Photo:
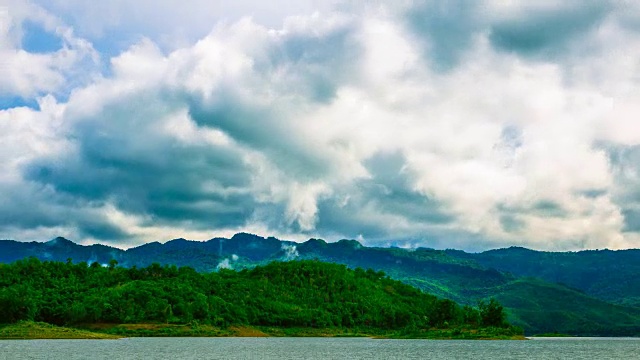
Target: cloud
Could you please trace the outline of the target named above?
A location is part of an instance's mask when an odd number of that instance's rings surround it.
[[[554,4],[542,2],[534,4],[523,3],[518,9],[511,8],[509,12],[492,24],[490,38],[492,45],[501,50],[512,51],[529,56],[544,56],[544,58],[552,58],[566,53],[572,45],[583,43],[586,37],[600,25],[611,12],[613,6],[605,2],[594,2],[584,3],[572,2]]]
[[[640,145],[633,146],[617,145],[608,144],[605,148],[609,156],[613,172],[616,185],[613,195],[620,207],[624,220],[624,226],[623,231],[629,235],[634,235],[640,232],[640,187],[637,185],[640,180],[640,168],[639,164],[640,156]]]
[[[284,19],[293,15],[310,14],[317,11],[326,12],[334,7],[335,1],[326,1],[320,2],[309,0],[274,0],[267,4],[248,0],[225,1],[193,0],[186,7],[184,1],[174,0],[165,0],[161,2],[146,0],[134,1],[114,0],[106,2],[94,3],[78,0],[32,0],[41,7],[52,13],[59,14],[60,18],[75,29],[78,34],[84,38],[90,39],[101,52],[111,55],[116,55],[142,38],[150,38],[165,51],[172,51],[189,45],[206,36],[219,23],[233,23],[245,17],[251,17],[256,23],[275,29],[281,28]]]
[[[460,3],[340,4],[334,10],[287,17],[273,27],[247,17],[213,24],[204,31],[199,22],[190,29],[181,14],[170,20],[193,31],[185,41],[166,46],[155,22],[135,14],[136,5],[104,4],[107,16],[90,29],[83,4],[55,2],[37,8],[59,27],[95,40],[111,29],[141,35],[114,56],[100,54],[109,63],[107,72],[97,77],[95,67],[35,67],[47,79],[50,69],[58,81],[29,83],[27,88],[5,86],[8,95],[35,99],[38,107],[0,110],[0,141],[8,145],[0,160],[6,171],[0,177],[4,202],[0,209],[2,233],[26,240],[63,233],[90,243],[97,240],[125,244],[176,237],[208,238],[242,230],[297,239],[312,237],[357,238],[371,245],[454,247],[475,250],[515,244],[544,249],[639,247],[636,148],[640,142],[634,115],[640,98],[633,54],[640,53],[640,37],[621,5],[516,5],[490,1],[463,8]],[[22,52],[14,32],[5,32],[10,51]],[[47,49],[43,54],[25,53],[54,59],[59,50]],[[550,36],[543,24],[547,24],[562,36]],[[64,16],[56,16],[63,8],[74,10]],[[92,44],[86,40],[85,54],[91,54]],[[160,14],[169,15],[168,9],[155,9]]]
[[[0,98],[7,97],[31,98],[46,94],[66,95],[73,88],[86,83],[93,75],[92,71],[98,61],[98,56],[89,42],[74,35],[73,29],[66,26],[56,17],[40,7],[27,2],[8,1],[6,5],[0,5],[0,60]]]
[[[432,68],[438,70],[448,70],[456,67],[464,54],[472,47],[474,39],[481,27],[483,20],[479,11],[483,7],[480,2],[451,1],[447,2],[430,1],[414,3],[404,11],[407,26],[414,38],[419,43],[424,54],[430,61]]]

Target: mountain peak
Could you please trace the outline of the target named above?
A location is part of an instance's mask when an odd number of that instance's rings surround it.
[[[324,240],[322,239],[312,238],[303,243],[306,244],[316,244],[326,246],[327,244],[328,243]]]
[[[361,243],[359,241],[351,239],[341,239],[343,240],[339,240],[336,244],[337,245],[354,249],[359,249],[363,247]]]
[[[63,237],[59,236],[45,243],[48,245],[55,246],[73,245],[77,245],[72,241]]]
[[[234,236],[230,239],[232,240],[237,241],[247,241],[260,240],[264,240],[264,238],[260,236],[253,234],[243,232],[232,235]]]

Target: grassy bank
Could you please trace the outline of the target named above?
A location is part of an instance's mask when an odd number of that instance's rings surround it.
[[[364,337],[398,339],[500,339],[507,340],[526,339],[520,331],[507,328],[456,329],[430,329],[411,331],[388,331],[373,329],[323,328],[289,327],[271,327],[233,326],[226,328],[220,328],[207,325],[146,324],[91,324],[84,327],[87,331],[98,332],[126,337]]]
[[[80,329],[60,327],[40,322],[35,322],[23,321],[15,324],[5,325],[0,325],[0,339],[117,339],[121,336],[110,334],[94,332]]]
[[[575,337],[575,335],[572,335],[561,333],[552,332],[550,333],[536,334],[531,337]]]
[[[60,327],[44,323],[24,321],[16,324],[0,326],[0,339],[116,339],[126,337],[368,337],[382,339],[497,339],[507,340],[524,339],[522,335],[513,332],[508,329],[491,328],[481,329],[438,329],[418,330],[410,332],[388,331],[365,329],[327,328],[322,329],[314,328],[294,327],[288,328],[270,327],[234,326],[226,328],[215,327],[208,325],[147,324],[87,324],[77,328]]]
[[[166,324],[91,324],[82,326],[83,330],[127,337],[338,337],[356,336],[361,337],[374,337],[388,335],[392,333],[364,332],[357,330],[334,328],[329,328],[321,329],[315,328],[293,327],[286,328],[280,327],[231,326],[226,328],[215,327],[208,325],[188,325]]]
[[[87,324],[81,326],[81,329],[93,332],[97,332],[124,337],[214,337],[237,336],[244,336],[243,333],[240,328],[221,328],[208,325],[189,325],[167,324]],[[244,335],[245,336],[261,336],[258,334],[252,335]]]
[[[464,328],[444,329],[433,329],[421,330],[410,332],[401,332],[388,337],[388,338],[405,339],[412,339],[465,340],[525,340],[526,338],[519,329],[507,328],[491,328],[469,329]]]

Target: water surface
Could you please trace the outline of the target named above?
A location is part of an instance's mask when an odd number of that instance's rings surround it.
[[[477,359],[635,359],[640,358],[640,338],[538,338],[528,341],[403,340],[385,340],[362,338],[130,338],[117,340],[16,340],[0,341],[0,359],[58,359],[62,360],[91,359],[115,360],[120,359],[289,359]]]

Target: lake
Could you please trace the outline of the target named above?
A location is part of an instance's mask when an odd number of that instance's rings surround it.
[[[117,340],[0,340],[0,359],[62,359],[66,360],[83,359],[212,359],[400,359],[597,359],[637,359],[640,355],[640,338],[539,338],[527,341],[403,340],[383,340],[364,338],[130,338]]]

